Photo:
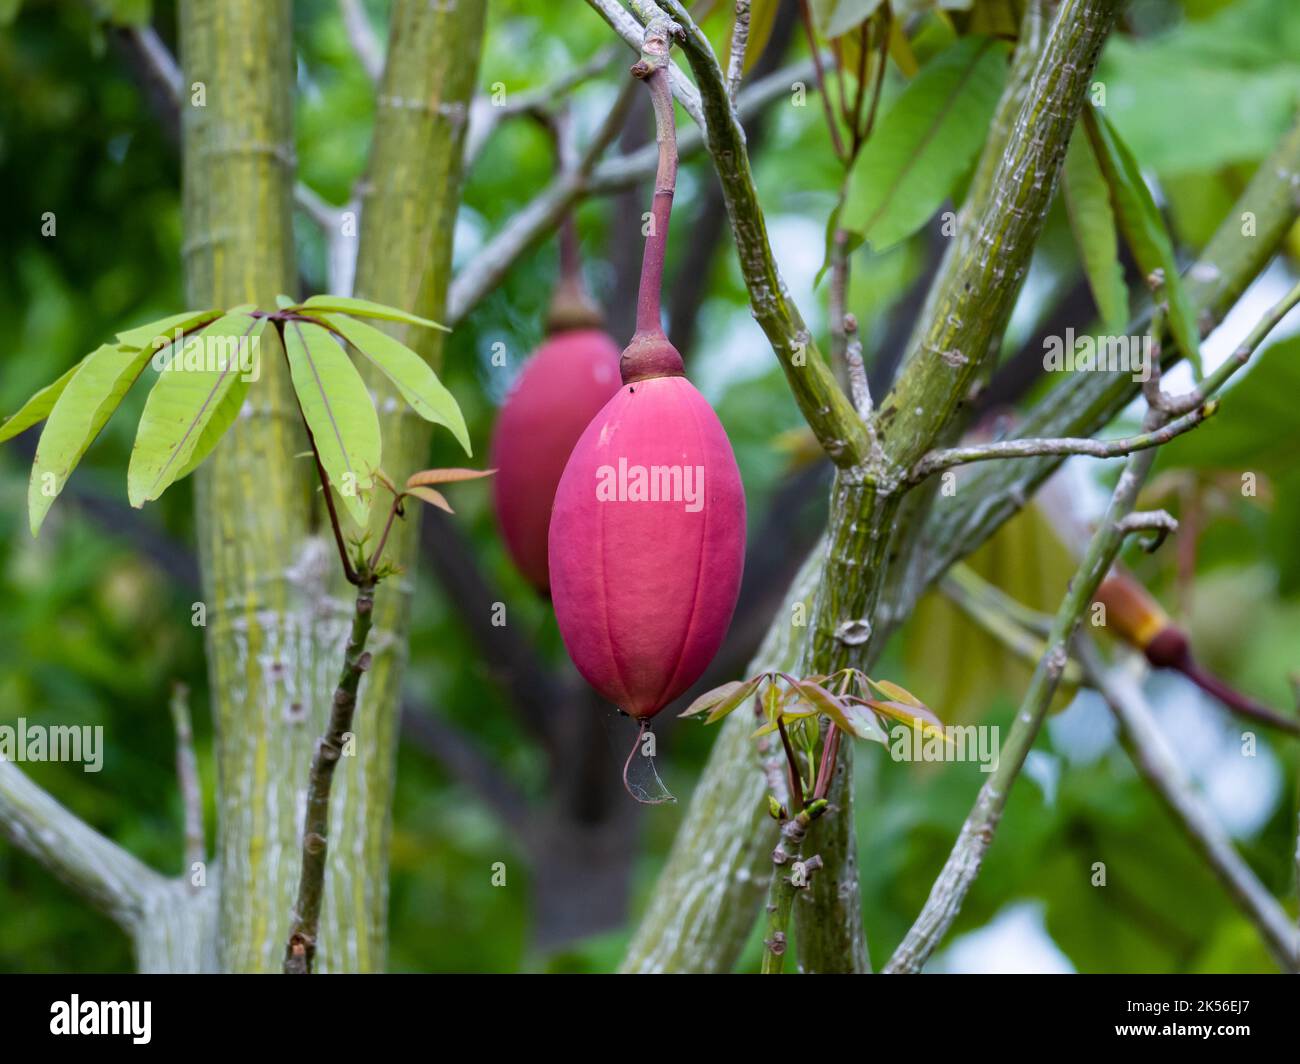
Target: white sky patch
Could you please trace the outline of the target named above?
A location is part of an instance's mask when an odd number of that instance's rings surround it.
[[[1254,730],[1260,740],[1259,728],[1230,715],[1227,710],[1179,676],[1155,674],[1146,684],[1155,716],[1179,763],[1183,765],[1225,829],[1233,838],[1250,839],[1262,829],[1279,802],[1284,781],[1275,754],[1265,741],[1256,742],[1254,756],[1244,756],[1241,739],[1244,730]]]
[[[1038,750],[1031,750],[1027,756],[1021,772],[1037,785],[1042,793],[1045,806],[1050,807],[1055,805],[1062,772],[1062,760],[1053,754]]]
[[[1077,970],[1047,932],[1041,901],[1017,901],[1004,908],[984,927],[960,936],[925,967],[926,972],[980,974],[1073,974]]]
[[[1076,696],[1062,712],[1048,719],[1047,723],[1053,749],[1057,751],[1072,765],[1084,766],[1094,763],[1110,751],[1116,741],[1117,729],[1113,716],[1102,698],[1094,691],[1081,688]]]

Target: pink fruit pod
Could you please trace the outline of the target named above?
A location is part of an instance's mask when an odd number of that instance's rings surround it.
[[[640,379],[624,354],[624,385],[592,421],[571,453],[555,497],[550,526],[549,559],[553,605],[566,648],[585,680],[626,713],[644,722],[688,688],[701,675],[723,642],[736,604],[744,562],[745,504],[743,488],[730,442],[712,407],[680,372]]]
[[[550,587],[547,556],[547,539],[553,499],[568,457],[584,429],[619,388],[619,349],[609,335],[599,328],[589,326],[562,330],[550,336],[522,370],[501,410],[493,432],[490,463],[497,471],[493,486],[495,512],[505,545],[516,567],[535,588],[545,593]]]

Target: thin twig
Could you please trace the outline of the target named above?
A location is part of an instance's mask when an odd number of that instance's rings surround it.
[[[729,98],[734,102],[737,97],[742,80],[750,28],[751,0],[735,0],[733,29],[731,38],[727,81]]]
[[[530,202],[509,218],[491,239],[473,255],[452,280],[448,292],[444,323],[454,327],[490,292],[494,290],[517,259],[549,232],[578,200],[588,196],[613,194],[654,175],[658,162],[657,146],[652,143],[640,150],[597,164],[597,160],[621,130],[626,107],[635,96],[635,82],[624,86],[622,93],[595,135],[585,154],[588,163],[575,171],[562,172]],[[807,76],[811,64],[803,60],[750,85],[740,95],[736,111],[743,120],[775,101],[789,94],[791,84]],[[698,128],[688,129],[678,137],[679,158],[686,159],[702,151],[705,142]]]
[[[805,805],[801,771],[786,728],[782,717],[778,716],[777,725],[788,768],[788,784],[790,789],[793,807],[792,812],[797,814],[803,811]]]
[[[1083,438],[1021,439],[931,451],[915,465],[908,479],[912,483],[916,483],[942,470],[979,461],[1053,455],[1105,458],[1121,457],[1140,450],[1157,447],[1190,430],[1217,412],[1218,404],[1213,401],[1203,401],[1190,412],[1156,430],[1114,440],[1095,440]]]
[[[403,496],[397,494],[392,501],[386,521],[376,545],[367,563],[367,569],[374,573],[378,566],[395,520],[398,516],[404,516],[403,505]]]
[[[1103,522],[1097,530],[1057,612],[1047,644],[999,754],[997,766],[982,787],[943,868],[934,883],[924,907],[885,968],[886,972],[919,972],[951,926],[979,872],[995,834],[1009,793],[1035,740],[1068,661],[1068,646],[1100,583],[1124,543],[1125,532],[1137,529],[1122,523],[1130,516],[1140,487],[1154,460],[1155,452],[1148,450],[1131,455],[1114,491]]]
[[[642,22],[638,22],[617,0],[587,0],[590,7],[600,14],[633,51],[640,55],[643,41],[643,23],[659,11],[656,7],[652,12],[643,3]],[[700,100],[699,92],[682,71],[671,62],[667,68],[669,80],[674,96],[689,116],[703,129],[706,123]]]
[[[807,889],[809,877],[823,865],[818,856],[802,859],[802,847],[808,828],[825,806],[824,799],[817,807],[804,810],[782,822],[779,840],[772,853],[772,870],[768,893],[766,930],[761,968],[761,974],[781,974],[789,944],[787,931],[795,897],[799,890]]]
[[[1245,366],[1262,342],[1281,321],[1300,301],[1300,283],[1297,283],[1288,293],[1265,313],[1234,352],[1195,388],[1181,396],[1165,397],[1165,404],[1171,413],[1181,413],[1199,405],[1221,388],[1238,370]]]
[[[1149,448],[1132,452],[1117,485],[1103,523],[1091,541],[1085,560],[1076,574],[1054,622],[1048,650],[1041,661],[1014,722],[997,769],[984,786],[921,913],[887,966],[886,971],[918,971],[952,924],[978,872],[997,827],[1009,791],[1034,739],[1066,663],[1068,641],[1127,534],[1148,528],[1163,538],[1175,524],[1167,515],[1135,515],[1130,512],[1138,489],[1154,461],[1155,451]],[[1199,408],[1239,369],[1300,295],[1300,287],[1272,309],[1246,339],[1244,357],[1230,360],[1194,390]],[[1168,425],[1172,406],[1162,402],[1148,411],[1147,432],[1157,432]]]
[[[372,622],[376,581],[373,572],[359,575],[351,628],[342,670],[332,701],[328,728],[317,745],[310,772],[304,819],[300,878],[283,968],[284,974],[311,974],[316,952],[320,913],[323,899],[330,816],[329,804],[334,772],[350,735],[361,678],[370,666],[370,654],[364,650]]]
[[[1165,513],[1139,514],[1131,512],[1138,491],[1153,464],[1157,451],[1148,448],[1130,453],[1103,519],[1055,617],[1046,652],[1035,672],[1002,751],[997,768],[984,786],[919,916],[884,970],[918,972],[951,926],[991,844],[1009,792],[1032,745],[1068,659],[1067,647],[1077,625],[1128,534],[1148,530],[1156,533],[1158,544],[1177,524]],[[1208,401],[1242,366],[1300,297],[1300,284],[1266,313],[1239,348],[1246,353],[1227,361],[1193,390],[1199,407]],[[1148,409],[1146,430],[1153,433],[1168,424],[1173,409],[1169,403]]]
[[[983,631],[995,639],[1022,661],[1036,667],[1046,650],[1042,637],[1048,633],[1036,633],[1022,626],[1013,614],[1005,611],[988,599],[983,598],[969,583],[953,576],[954,572],[963,566],[956,566],[941,582],[940,589],[949,600]],[[1071,659],[1067,661],[1060,682],[1067,687],[1077,687],[1082,679],[1078,664]]]
[[[454,326],[489,292],[495,289],[518,257],[546,233],[556,226],[582,194],[597,161],[621,129],[629,106],[638,89],[635,81],[629,78],[601,125],[575,165],[560,172],[542,192],[511,218],[485,246],[471,259],[451,281],[447,295],[446,324]]]
[[[845,356],[848,342],[846,325],[847,309],[847,294],[850,278],[850,264],[848,252],[848,231],[837,226],[832,236],[829,258],[829,276],[828,309],[830,337],[830,352],[832,368],[838,373],[845,372]]]
[[[836,156],[842,160],[846,158],[844,148],[832,102],[827,91],[824,67],[817,43],[808,0],[799,0],[803,25],[813,59],[818,93],[822,101],[826,122]]]
[[[489,95],[478,95],[471,104],[463,154],[463,168],[466,172],[478,158],[487,142],[503,121],[521,115],[549,113],[575,89],[606,69],[621,51],[614,44],[599,49],[586,61],[566,70],[552,80],[536,88],[511,93],[499,104]]]
[[[177,681],[173,684],[170,708],[175,732],[177,777],[182,802],[184,821],[184,876],[189,877],[197,866],[206,861],[206,854],[203,824],[203,799],[194,746],[188,687]]]
[[[872,99],[865,126],[861,132],[860,141],[864,144],[868,141],[873,131],[883,93],[884,76],[887,68],[888,48],[893,18],[892,11],[888,11],[882,27],[875,80],[872,92]]]
[[[855,89],[852,113],[849,124],[853,139],[850,155],[851,160],[855,160],[863,142],[861,131],[861,120],[863,107],[867,92],[865,82],[870,40],[869,29],[872,20],[867,19],[858,26],[859,46],[859,59],[855,82]]]
[[[981,576],[964,562],[956,562],[947,572],[942,581],[943,585],[953,584],[958,586],[962,597],[983,609],[1004,615],[1024,630],[1045,638],[1051,630],[1052,616],[1027,606]]]
[[[1296,954],[1298,936],[1287,915],[1236,850],[1228,836],[1193,787],[1153,717],[1150,706],[1133,676],[1121,668],[1106,668],[1089,640],[1081,640],[1079,650],[1090,684],[1097,689],[1113,713],[1134,764],[1147,784],[1155,791],[1227,891],[1234,904],[1252,924],[1284,970],[1294,971],[1300,962]]]
[[[348,554],[328,477],[313,443],[312,448],[330,523],[339,553],[342,567],[348,582],[354,585],[358,584],[359,577],[353,566]]]

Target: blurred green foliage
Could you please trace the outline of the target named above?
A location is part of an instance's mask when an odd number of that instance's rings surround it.
[[[0,13],[0,217],[0,333],[6,338],[0,409],[7,412],[116,329],[162,316],[181,307],[179,173],[176,152],[102,19],[153,20],[174,47],[172,4],[6,1]],[[208,803],[213,779],[201,638],[188,620],[195,589],[159,564],[158,554],[69,498],[59,501],[39,542],[26,535],[24,452],[10,443],[0,457],[0,719],[103,725],[107,751],[99,775],[60,765],[26,767],[61,801],[158,869],[180,871],[181,835],[167,697],[173,680],[190,685]],[[1079,971],[1271,970],[1268,956],[1112,741],[1084,758],[1055,725],[1039,744],[1044,774],[1022,779],[957,931],[976,929],[1018,899],[1041,900],[1047,932]],[[1197,526],[1193,589],[1180,578],[1173,549],[1139,563],[1138,573],[1190,630],[1207,663],[1258,697],[1285,705],[1300,643],[1300,479],[1295,468],[1296,343],[1268,350],[1206,428],[1167,449],[1151,492]],[[1129,13],[1131,35],[1112,42],[1101,70],[1116,124],[1159,189],[1185,257],[1203,242],[1300,103],[1300,9],[1290,0],[1142,0]],[[427,756],[402,748],[394,814],[390,966],[395,970],[607,970],[616,965],[628,928],[542,956],[530,950],[529,868],[512,836]],[[975,765],[902,766],[872,747],[857,758],[859,862],[873,959],[880,964],[918,910],[982,779]],[[692,364],[735,441],[755,529],[792,459],[773,442],[801,421],[753,320],[728,238],[709,272]],[[343,203],[365,171],[374,99],[331,2],[296,4],[299,89],[296,122],[300,176],[330,202]],[[517,724],[454,611],[428,573],[419,576],[407,687],[475,739],[496,765],[535,798],[545,792],[545,761]],[[815,99],[803,108],[776,104],[755,173],[787,277],[816,329],[824,322],[825,285],[812,292],[826,219],[842,182]],[[24,855],[0,845],[0,971],[119,970],[131,966],[128,941]],[[507,380],[491,362],[492,344],[504,341],[512,373],[537,341],[556,266],[552,242],[526,254],[450,339],[445,370],[481,454]],[[493,1],[479,86],[538,87],[609,42],[608,28],[581,5]],[[495,134],[467,180],[456,242],[459,263],[545,185],[554,166],[545,135],[529,120],[510,121]],[[1294,896],[1296,745],[1262,737],[1261,761],[1280,774],[1240,844],[1266,885],[1283,900]],[[714,736],[699,727],[664,728],[665,773],[683,803],[641,817],[642,846],[632,875],[634,913],[643,905]],[[507,564],[481,485],[458,493],[458,518],[520,625],[551,661],[563,658],[553,618]],[[850,295],[870,357],[926,259],[924,232],[882,254],[857,253]],[[1055,210],[1011,331],[1009,351],[1043,319],[1080,270],[1062,210]],[[966,636],[914,624],[891,647],[879,670],[925,697],[932,672]],[[83,492],[124,502],[132,416],[114,418],[76,474]],[[615,210],[606,199],[578,212],[590,281],[600,298],[615,298]],[[187,484],[138,517],[152,537],[185,553],[194,540]],[[1006,727],[1020,692],[997,669],[961,693],[970,716]],[[667,276],[688,250],[690,222],[713,179],[705,159],[685,167]],[[622,70],[622,56],[606,77],[574,94],[580,129],[595,125]],[[300,269],[309,286],[324,285],[323,245],[310,224],[298,218]],[[1232,482],[1245,470],[1259,474],[1259,494],[1245,498]],[[1109,887],[1090,885],[1092,862],[1107,862]],[[490,885],[494,861],[509,866],[507,887]],[[455,461],[444,433],[430,463]],[[385,4],[366,4],[382,34]],[[54,212],[56,235],[41,235],[45,212]],[[887,102],[903,82],[891,72]]]

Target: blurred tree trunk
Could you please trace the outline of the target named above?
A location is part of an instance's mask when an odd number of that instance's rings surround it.
[[[336,596],[337,555],[320,530],[310,464],[295,457],[306,445],[275,335],[267,334],[257,397],[198,475],[197,509],[218,774],[217,860],[221,873],[216,925],[217,965],[227,971],[279,971],[298,872],[301,808],[311,752],[324,724],[346,633],[346,604]],[[190,305],[272,304],[295,284],[292,232],[294,58],[289,0],[188,0],[180,9],[184,93],[182,112],[186,277]],[[412,1],[394,5],[392,55],[379,101],[358,284],[361,294],[437,317],[446,284],[468,92],[472,89],[482,28],[482,4],[432,5]],[[386,960],[387,860],[399,685],[405,640],[407,591],[395,579],[377,604],[374,667],[363,685],[357,719],[357,755],[343,760],[334,781],[329,861],[317,971],[381,971]],[[385,463],[396,475],[423,461],[428,431],[386,410],[387,389],[372,380],[383,416]],[[400,531],[390,557],[407,566],[413,561],[411,529]],[[426,357],[437,359],[439,339],[412,336]]]
[[[218,965],[230,971],[268,971],[277,969],[296,875],[298,809],[312,744],[324,718],[327,665],[334,656],[329,622],[321,619],[311,596],[329,558],[313,539],[310,467],[292,456],[306,448],[289,382],[273,332],[267,332],[262,352],[262,380],[251,404],[197,475],[196,493],[210,685],[216,738],[218,830],[215,857],[222,872],[217,924]],[[182,108],[184,255],[188,303],[193,306],[272,305],[278,293],[292,290],[295,278],[292,220],[294,61],[289,0],[187,0],[179,9],[183,89]],[[323,966],[340,967],[338,925],[332,907],[323,921]],[[355,790],[353,765],[340,771],[340,793]],[[374,944],[364,932],[355,941],[361,950]]]

